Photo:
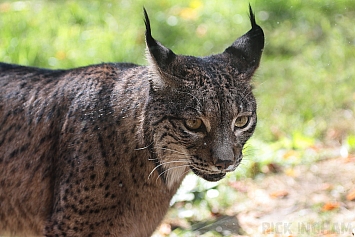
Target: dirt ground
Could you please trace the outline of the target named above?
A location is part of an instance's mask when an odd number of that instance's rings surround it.
[[[346,237],[351,236],[355,226],[355,203],[354,199],[355,185],[355,158],[338,158],[318,162],[310,166],[299,166],[288,172],[283,172],[279,174],[269,175],[259,180],[248,180],[240,182],[247,189],[245,202],[239,204],[232,207],[238,218],[239,224],[246,235],[247,236],[342,236]]]
[[[230,184],[242,194],[241,201],[236,203],[226,210],[223,215],[212,222],[191,227],[191,236],[209,236],[208,231],[217,230],[223,236],[288,237],[316,236],[339,237],[348,237],[354,235],[355,227],[355,156],[350,156],[346,158],[335,158],[324,160],[308,165],[300,165],[288,170],[283,170],[277,173],[270,173],[254,179],[246,179]],[[166,227],[169,223],[164,222],[161,228]],[[182,236],[173,234],[165,236]]]

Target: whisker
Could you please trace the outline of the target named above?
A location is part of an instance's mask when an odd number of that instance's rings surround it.
[[[182,175],[182,176],[186,174],[191,171],[191,169],[187,169],[187,171],[185,171]]]
[[[205,170],[193,165],[192,163],[192,167],[197,170],[199,171],[206,172],[210,172],[207,170]]]
[[[164,162],[162,163],[153,168],[153,169],[148,176],[148,180],[150,177],[156,169],[163,165],[169,164],[172,163],[179,163],[188,161],[187,159],[185,160],[174,161]]]
[[[247,100],[246,98],[251,94],[252,94],[252,91],[250,91],[246,94],[244,94],[248,89],[247,88],[240,94],[242,98],[242,99]]]
[[[136,150],[142,150],[146,149],[152,145],[153,143],[154,142],[151,143],[148,145],[144,147],[133,149]]]
[[[168,148],[158,147],[157,148],[163,149],[161,150],[166,150],[174,152],[180,155],[182,155],[183,159],[188,161],[187,156],[188,158],[188,154],[172,149]],[[148,158],[149,161],[159,160],[159,158]]]
[[[186,155],[187,154],[173,149],[161,147],[156,147],[161,149],[164,150],[171,151],[182,155]]]
[[[169,171],[175,168],[189,167],[189,164],[186,164],[184,165],[172,167],[164,171],[160,174],[158,176],[156,180],[157,181],[160,176]]]

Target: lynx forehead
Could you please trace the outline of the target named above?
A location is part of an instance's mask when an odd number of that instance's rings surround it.
[[[239,38],[222,53],[205,57],[177,55],[152,37],[150,22],[145,10],[146,39],[148,66],[140,66],[128,63],[106,63],[67,70],[50,70],[0,63],[0,236],[149,236],[159,224],[168,209],[170,201],[186,174],[190,171],[209,181],[217,181],[236,168],[242,160],[243,147],[254,131],[256,124],[256,103],[250,83],[252,77],[259,64],[264,44],[263,30],[256,24],[254,14],[250,7],[251,30]]]

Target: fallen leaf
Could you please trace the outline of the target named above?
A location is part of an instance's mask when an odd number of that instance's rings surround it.
[[[289,195],[289,192],[285,190],[279,190],[281,191],[277,191],[270,193],[270,197],[275,198],[283,198]]]
[[[332,231],[328,230],[325,230],[321,232],[322,236],[325,237],[337,237],[337,234]]]
[[[333,185],[328,183],[324,183],[320,186],[320,190],[325,191],[329,191],[333,190]]]
[[[299,156],[300,156],[298,152],[294,150],[290,150],[288,151],[283,155],[283,159],[288,160],[288,159],[296,157],[299,158]]]
[[[278,173],[282,171],[282,170],[281,166],[275,163],[270,163],[268,164],[267,165],[268,171],[272,173]]]
[[[339,207],[341,205],[337,202],[327,202],[329,203],[325,203],[322,208],[322,211],[330,211],[335,209]]]
[[[355,156],[351,155],[347,156],[344,160],[344,163],[348,163],[353,162],[355,161]]]
[[[267,228],[263,230],[262,233],[263,234],[270,234],[274,232],[274,229],[272,228]]]
[[[346,199],[349,201],[354,201],[355,199],[355,189],[351,191],[347,194]]]
[[[285,170],[285,174],[288,176],[292,177],[296,177],[297,175],[296,171],[292,168],[289,168]]]

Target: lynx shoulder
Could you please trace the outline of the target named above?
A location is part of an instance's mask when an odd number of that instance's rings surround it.
[[[251,30],[239,38],[222,53],[205,57],[197,57],[177,55],[152,37],[149,19],[145,10],[146,39],[148,66],[123,63],[108,63],[67,70],[50,70],[0,63],[0,235],[11,236],[150,236],[163,218],[169,206],[170,201],[186,174],[190,171],[209,181],[221,180],[227,172],[234,171],[241,162],[243,147],[254,131],[256,124],[256,103],[251,88],[250,81],[259,64],[264,44],[263,30],[256,24],[254,14],[250,8]]]

